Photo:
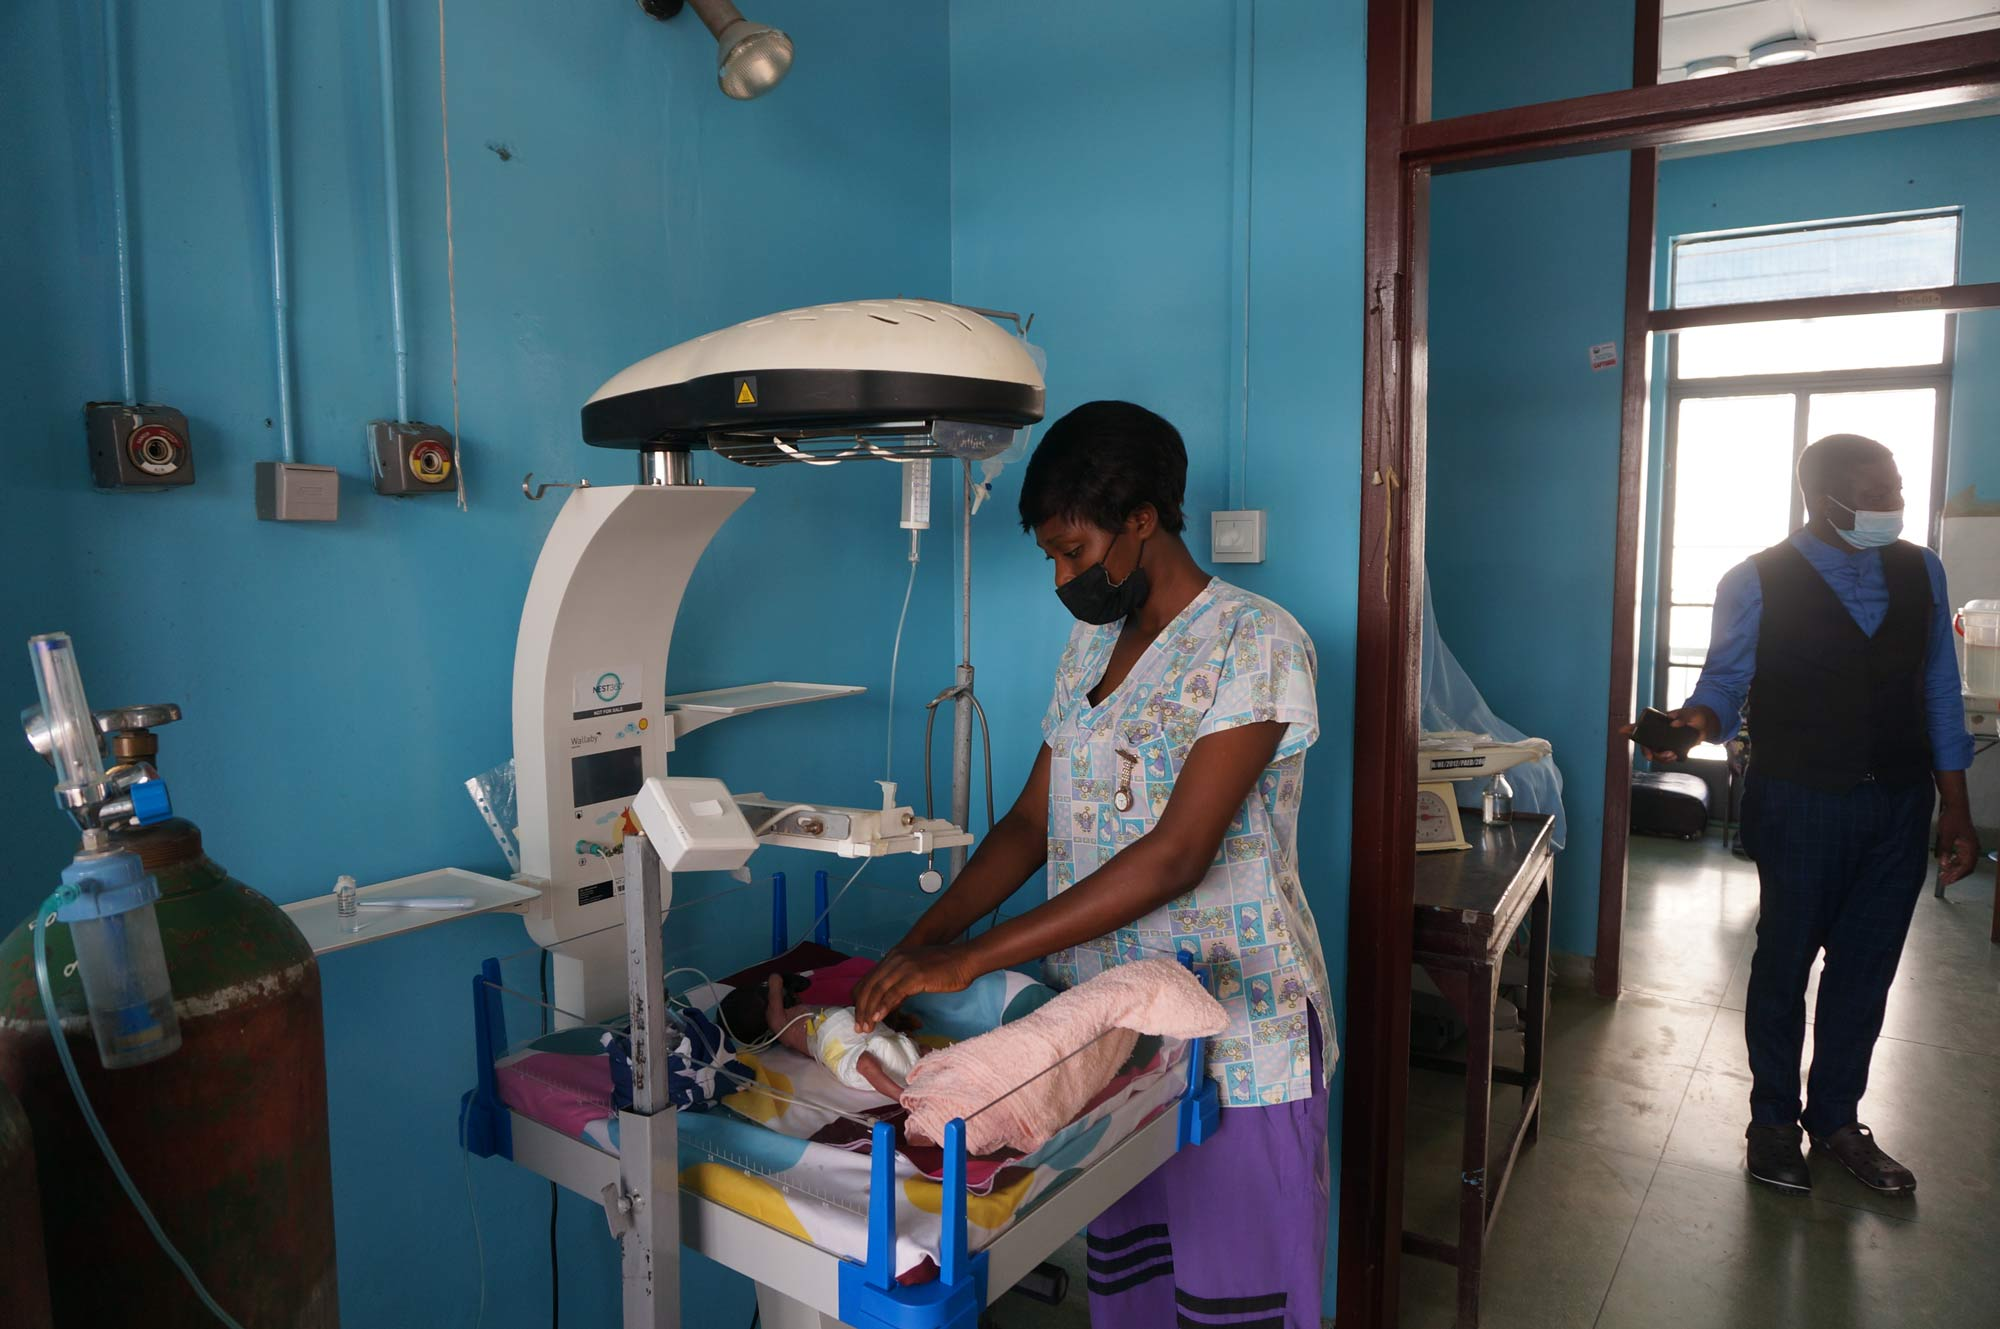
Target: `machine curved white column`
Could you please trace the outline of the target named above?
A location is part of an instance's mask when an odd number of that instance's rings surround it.
[[[674,733],[664,701],[668,657],[675,620],[692,571],[714,535],[753,492],[747,488],[672,485],[580,487],[570,494],[543,544],[525,601],[516,648],[512,705],[522,878],[542,892],[528,908],[527,927],[535,942],[554,949],[552,1002],[559,1010],[592,1021],[624,1012],[628,999],[621,906],[623,867],[621,819],[646,777],[664,776]]]

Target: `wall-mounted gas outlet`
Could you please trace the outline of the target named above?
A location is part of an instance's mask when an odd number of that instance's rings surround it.
[[[370,464],[377,492],[394,497],[454,492],[453,441],[449,430],[423,422],[370,421],[368,431]]]
[[[86,405],[86,431],[93,482],[98,488],[109,490],[154,490],[193,484],[195,477],[187,420],[183,413],[171,407],[149,404],[91,403]]]

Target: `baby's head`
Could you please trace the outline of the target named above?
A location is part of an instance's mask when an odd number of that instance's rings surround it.
[[[769,995],[765,985],[746,985],[732,990],[720,1003],[720,1010],[726,1029],[741,1042],[754,1044],[768,1040],[774,1032],[767,1015]],[[809,979],[802,974],[788,973],[773,976],[781,981],[786,1006],[793,1005],[809,984]]]

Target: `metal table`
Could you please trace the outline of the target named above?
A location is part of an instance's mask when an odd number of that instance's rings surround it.
[[[1462,1157],[1459,1235],[1454,1244],[1405,1230],[1401,1242],[1405,1253],[1454,1265],[1458,1270],[1458,1329],[1472,1329],[1478,1322],[1484,1248],[1521,1147],[1538,1137],[1548,1001],[1550,930],[1553,878],[1552,817],[1516,812],[1509,826],[1481,825],[1476,809],[1463,812],[1471,850],[1420,854],[1415,873],[1414,956],[1468,1025],[1467,1059],[1463,1062],[1413,1053],[1413,1066],[1464,1075],[1466,1112]],[[1524,919],[1529,923],[1529,975],[1522,1069],[1495,1066],[1493,1033],[1502,957]],[[1522,1089],[1522,1117],[1489,1177],[1492,1087],[1496,1081]]]

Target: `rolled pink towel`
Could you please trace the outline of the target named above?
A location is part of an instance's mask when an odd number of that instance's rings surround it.
[[[1111,1079],[1130,1054],[1139,1033],[1190,1039],[1218,1034],[1228,1025],[1225,1011],[1184,967],[1170,959],[1149,959],[1116,966],[1063,993],[1021,1019],[922,1058],[912,1071],[902,1099],[913,1134],[938,1142],[952,1118],[966,1118],[967,1152],[981,1156],[1006,1147],[1030,1154],[1070,1122]]]

